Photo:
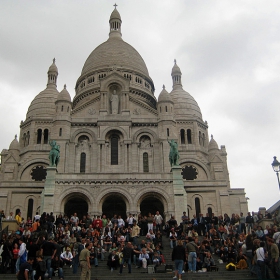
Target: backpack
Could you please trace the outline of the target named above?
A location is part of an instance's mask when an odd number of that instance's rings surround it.
[[[41,261],[38,263],[40,268],[41,272],[46,272],[47,268],[46,270],[46,262],[45,261]]]

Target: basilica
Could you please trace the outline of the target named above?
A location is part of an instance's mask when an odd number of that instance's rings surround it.
[[[23,218],[33,217],[36,212],[72,215],[76,211],[80,217],[88,212],[91,216],[105,214],[110,217],[114,214],[125,216],[130,213],[135,215],[159,212],[168,220],[172,214],[178,221],[185,210],[190,217],[200,214],[212,213],[216,215],[247,212],[248,207],[244,188],[231,188],[227,163],[227,154],[225,146],[219,146],[212,136],[208,136],[208,126],[195,99],[183,88],[182,73],[176,60],[172,69],[165,69],[170,72],[174,88],[169,92],[163,87],[157,98],[155,96],[155,87],[146,65],[140,54],[129,44],[122,39],[122,19],[116,7],[111,14],[109,21],[109,39],[95,48],[88,57],[76,82],[73,101],[65,85],[61,91],[57,90],[58,68],[54,59],[47,73],[47,87],[35,97],[27,110],[26,119],[20,123],[20,134],[13,139],[8,149],[3,149],[1,153],[0,192],[0,208],[7,213],[21,208]],[[49,156],[52,140],[59,147],[60,157],[57,166],[50,166]],[[171,141],[176,141],[179,155],[178,164],[171,166],[169,159]]]

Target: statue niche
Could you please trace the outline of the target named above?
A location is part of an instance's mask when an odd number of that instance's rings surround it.
[[[119,113],[119,97],[116,91],[117,90],[113,90],[113,92],[110,99],[111,107],[111,114],[113,114],[114,115]]]

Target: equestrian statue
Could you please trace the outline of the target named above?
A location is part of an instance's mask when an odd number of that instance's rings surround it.
[[[59,162],[60,154],[60,146],[56,144],[56,141],[54,140],[50,140],[49,143],[51,147],[51,149],[49,153],[50,166],[53,167],[57,166]]]

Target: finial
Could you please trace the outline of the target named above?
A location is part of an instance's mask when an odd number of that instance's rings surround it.
[[[163,83],[163,89],[165,89],[165,85]]]
[[[55,58],[53,58],[53,63],[55,63]]]
[[[66,84],[64,84],[64,89],[66,89]]]
[[[176,64],[176,59],[174,59],[174,64]]]
[[[15,136],[15,139],[17,139],[17,133]]]
[[[213,139],[213,135],[211,133],[211,139]]]
[[[115,10],[118,5],[116,3],[112,6],[116,6],[115,7]]]

